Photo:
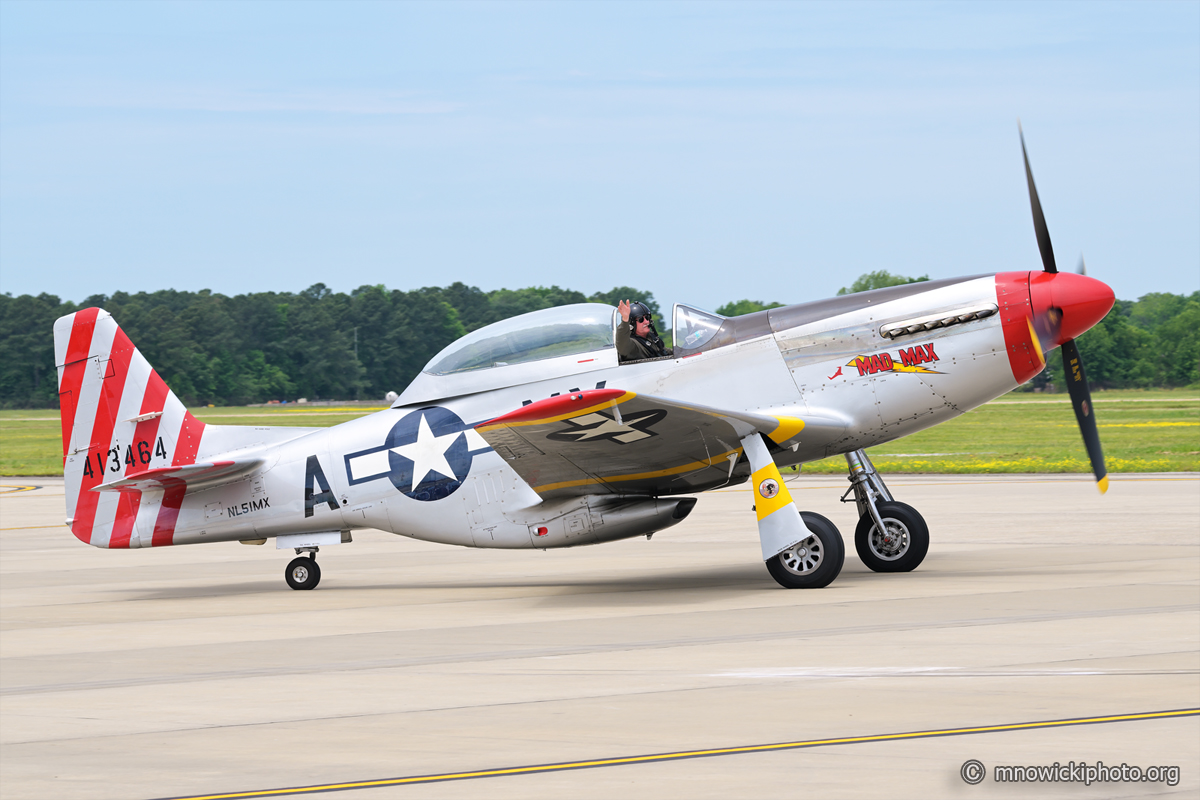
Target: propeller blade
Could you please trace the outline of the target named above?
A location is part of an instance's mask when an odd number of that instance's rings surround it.
[[[1044,271],[1048,273],[1058,273],[1055,261],[1051,242],[1044,216],[1040,203],[1029,163],[1022,131],[1019,123],[1019,131],[1035,230],[1039,248],[1044,267]]]
[[[1045,333],[1041,330],[1042,326],[1033,317],[1027,317],[1027,322],[1035,350],[1042,368],[1044,368],[1046,364],[1045,352],[1055,346],[1053,340]]]
[[[1087,275],[1086,267],[1083,256],[1081,255],[1078,266],[1076,270],[1077,274],[1085,276]]]
[[[1080,355],[1074,339],[1069,339],[1062,346],[1062,353],[1065,376],[1072,403],[1088,456],[1101,493],[1106,493],[1108,486],[1107,473],[1090,394]]]
[[[1045,354],[1059,345],[1062,338],[1061,333],[1063,318],[1063,310],[1057,307],[1050,307],[1045,311],[1028,319],[1029,326],[1033,332],[1043,363],[1046,361]]]

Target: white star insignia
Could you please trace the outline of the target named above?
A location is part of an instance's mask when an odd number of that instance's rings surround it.
[[[597,413],[593,413],[567,420],[577,428],[564,433],[577,434],[574,441],[581,442],[602,437],[611,438],[623,443],[630,443],[653,435]],[[644,414],[630,420],[635,422],[647,415]]]
[[[434,437],[424,414],[420,418],[417,440],[412,443],[392,448],[392,452],[413,461],[413,469],[411,491],[421,484],[431,471],[451,479],[458,479],[444,455],[462,433],[458,431]]]

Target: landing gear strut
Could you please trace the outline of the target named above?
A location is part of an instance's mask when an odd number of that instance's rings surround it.
[[[297,555],[305,551],[308,555],[296,557],[288,565],[285,572],[286,581],[293,590],[310,590],[316,587],[320,580],[321,572],[316,560],[318,547],[302,547],[296,549]]]
[[[761,434],[756,432],[742,438],[745,457],[750,461],[761,549],[764,561],[771,576],[782,586],[789,589],[821,588],[832,582],[840,572],[844,559],[844,545],[836,526],[823,516],[797,509]]]
[[[909,505],[895,501],[863,449],[845,453],[850,473],[851,487],[842,498],[843,503],[852,491],[861,518],[856,528],[855,544],[858,555],[866,566],[875,572],[905,572],[914,570],[924,559],[929,545],[928,527],[919,513]]]

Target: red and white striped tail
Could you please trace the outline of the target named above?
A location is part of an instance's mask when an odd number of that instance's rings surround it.
[[[150,470],[195,463],[206,425],[190,414],[106,311],[90,307],[56,320],[54,327],[55,353],[58,368],[67,516],[73,534],[82,541],[98,547],[119,548],[172,545],[176,521],[186,488],[182,480],[151,491],[95,491],[97,487]]]

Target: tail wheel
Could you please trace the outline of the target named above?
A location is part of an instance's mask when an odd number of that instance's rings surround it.
[[[287,566],[285,573],[286,582],[293,590],[310,590],[316,587],[320,581],[321,571],[315,559],[305,556],[294,558]]]
[[[768,560],[766,566],[772,577],[784,588],[821,588],[827,586],[838,576],[844,562],[845,549],[842,538],[835,525],[825,517],[812,512],[799,512],[811,535],[799,543]]]
[[[877,509],[886,529],[881,532],[869,513],[861,517],[856,529],[855,542],[857,553],[867,567],[876,572],[905,572],[914,570],[925,559],[929,544],[929,533],[925,521],[915,509],[905,503],[888,502],[877,504]]]

